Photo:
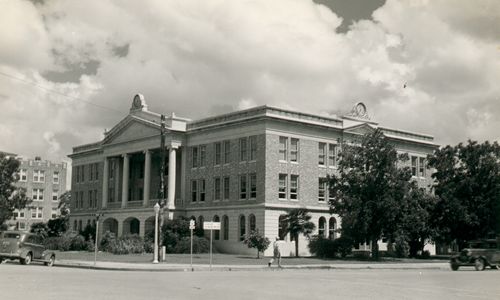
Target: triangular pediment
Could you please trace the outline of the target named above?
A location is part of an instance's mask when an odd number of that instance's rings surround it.
[[[359,135],[363,135],[368,134],[374,132],[376,128],[373,126],[367,123],[364,123],[356,125],[344,129],[344,130],[346,133],[350,133]]]
[[[143,120],[139,118],[135,117],[128,117],[125,119],[108,132],[104,140],[104,144],[118,143],[131,141],[146,137],[154,136],[160,134],[160,126],[147,120]]]

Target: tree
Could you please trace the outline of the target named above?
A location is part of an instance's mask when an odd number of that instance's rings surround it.
[[[2,224],[13,216],[13,211],[16,209],[24,209],[31,201],[26,195],[24,189],[15,186],[14,183],[18,181],[19,161],[11,157],[7,158],[3,153],[0,153],[0,224]]]
[[[247,244],[248,248],[253,248],[257,249],[257,258],[260,258],[260,252],[264,252],[269,246],[270,244],[270,240],[266,237],[261,234],[257,231],[252,230],[250,233],[245,235],[243,243]]]
[[[449,243],[456,241],[461,249],[468,240],[483,238],[493,234],[500,234],[500,146],[497,142],[491,143],[487,141],[481,144],[470,140],[465,145],[461,143],[455,146],[446,146],[436,151],[429,159],[429,165],[437,171],[432,175],[435,181],[434,187],[438,200],[431,219],[437,231],[437,240],[442,242]]]
[[[295,256],[298,257],[299,255],[298,248],[299,250],[299,243],[298,238],[300,234],[302,234],[307,237],[310,235],[315,228],[315,224],[310,221],[311,217],[308,212],[305,208],[295,208],[290,210],[283,220],[286,225],[286,232],[289,233],[295,242]]]
[[[71,205],[71,191],[69,190],[60,195],[59,200],[58,209],[60,210],[61,216],[65,217],[69,217]]]
[[[52,219],[47,222],[47,227],[48,225],[49,233],[48,231],[49,236],[54,237],[60,236],[68,230],[69,226],[69,221],[68,217],[62,216],[57,217],[59,218]]]
[[[394,147],[378,128],[374,132],[364,135],[359,145],[342,145],[342,151],[338,176],[330,176],[328,180],[329,190],[333,197],[329,202],[332,212],[337,213],[342,219],[342,234],[352,238],[355,243],[371,242],[372,248],[372,258],[377,260],[379,255],[378,242],[383,235],[390,236],[394,235],[403,223],[405,203],[401,200],[408,196],[408,191],[412,188],[410,168],[401,166],[409,159],[407,154],[398,154]]]
[[[45,239],[46,238],[49,236],[49,229],[47,224],[42,222],[36,222],[38,223],[34,223],[31,225],[31,229],[30,232],[34,233],[40,236]]]

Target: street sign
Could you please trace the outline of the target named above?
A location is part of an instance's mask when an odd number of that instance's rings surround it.
[[[195,221],[194,220],[190,220],[189,227],[190,230],[194,230],[195,228]]]
[[[221,227],[220,222],[204,222],[203,225],[203,229],[206,230],[220,230]]]

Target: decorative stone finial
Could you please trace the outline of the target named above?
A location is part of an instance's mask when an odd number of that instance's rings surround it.
[[[347,114],[347,116],[356,118],[361,119],[370,120],[370,116],[368,115],[367,110],[365,104],[361,102],[357,102],[354,106],[349,114]]]
[[[147,105],[145,101],[144,96],[141,94],[136,94],[133,99],[132,105],[130,111],[145,110],[147,110]]]

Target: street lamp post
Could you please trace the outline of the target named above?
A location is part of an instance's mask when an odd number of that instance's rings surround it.
[[[155,216],[155,227],[154,246],[154,258],[153,263],[155,264],[159,263],[158,258],[158,219],[160,208],[160,206],[157,202],[154,206]]]

